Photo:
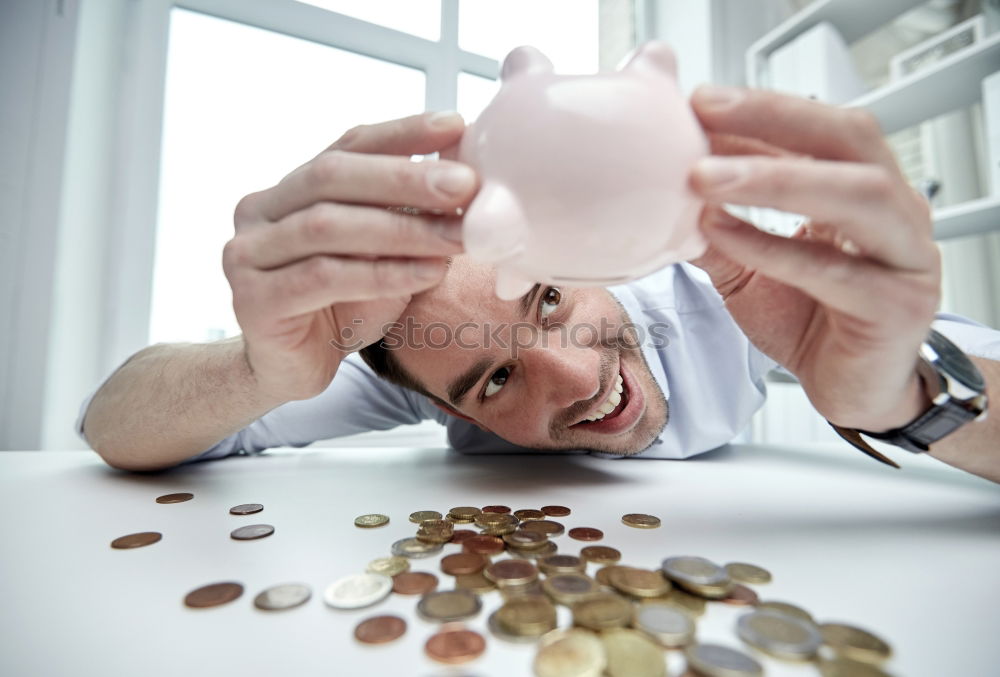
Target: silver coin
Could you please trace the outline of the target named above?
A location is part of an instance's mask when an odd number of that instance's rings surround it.
[[[282,610],[297,607],[309,600],[311,596],[311,590],[308,585],[298,584],[280,584],[264,590],[255,597],[254,604],[260,610]]]
[[[465,620],[473,617],[479,613],[482,607],[481,601],[478,595],[467,590],[458,589],[456,590],[438,591],[426,593],[417,604],[417,612],[420,617],[427,621],[444,623]]]
[[[363,573],[349,576],[339,579],[326,588],[324,595],[324,601],[331,607],[343,609],[350,609],[366,607],[375,604],[388,596],[392,589],[392,579],[384,575],[371,573]]]
[[[391,551],[393,555],[416,559],[417,558],[425,558],[433,556],[441,552],[444,544],[426,543],[412,537],[399,540],[392,544]]]
[[[821,634],[816,626],[810,622],[777,612],[768,610],[761,610],[742,615],[737,622],[737,633],[740,638],[752,646],[776,657],[794,660],[808,659],[814,657],[823,641]]]
[[[695,632],[695,625],[689,615],[675,607],[659,604],[643,604],[635,611],[634,626],[650,635],[659,641],[663,646],[673,648],[686,646],[693,640]]]
[[[702,557],[686,556],[665,558],[661,565],[663,573],[672,580],[696,584],[713,586],[727,584],[731,579],[724,568]]]
[[[696,644],[685,649],[685,656],[690,667],[706,677],[762,677],[764,673],[763,668],[760,663],[750,656],[740,651],[716,644]]]
[[[238,540],[253,540],[269,536],[274,533],[275,529],[272,525],[262,524],[255,524],[242,527],[236,529],[231,532],[231,538]]]

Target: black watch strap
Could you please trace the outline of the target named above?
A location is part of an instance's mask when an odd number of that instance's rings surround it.
[[[933,406],[927,411],[905,427],[888,431],[884,433],[860,432],[875,439],[880,439],[914,453],[923,453],[929,451],[929,445],[941,439],[966,423],[976,418],[977,414],[967,409],[957,402],[949,400],[940,405]]]

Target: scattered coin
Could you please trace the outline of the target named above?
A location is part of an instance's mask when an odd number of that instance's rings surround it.
[[[253,514],[261,512],[264,508],[263,504],[251,503],[246,504],[242,504],[234,506],[229,510],[230,514],[237,515],[244,515]]]
[[[560,523],[549,520],[532,520],[526,522],[520,526],[520,530],[529,532],[542,533],[550,537],[556,537],[562,535],[565,531],[564,526]]]
[[[155,499],[157,503],[164,504],[170,504],[184,502],[190,500],[194,497],[192,493],[182,492],[180,493],[173,493],[160,496]]]
[[[397,541],[391,545],[391,551],[393,555],[414,559],[430,557],[438,553],[442,550],[442,544],[426,543],[414,538],[406,538]]]
[[[482,508],[482,513],[511,513],[511,508],[507,506],[501,505],[490,505]]]
[[[531,562],[521,559],[502,559],[488,566],[483,572],[486,578],[492,581],[501,587],[526,585],[538,579],[538,570]]]
[[[158,532],[139,532],[119,537],[115,539],[111,542],[111,547],[117,549],[131,549],[150,545],[159,541],[162,539],[162,534]]]
[[[409,515],[409,521],[419,524],[424,521],[431,520],[440,520],[444,516],[440,512],[429,510],[415,511]]]
[[[425,543],[442,544],[451,540],[454,532],[454,523],[446,519],[441,520],[426,520],[420,523],[416,536],[417,539]]]
[[[891,677],[875,665],[851,660],[843,657],[837,657],[832,659],[821,659],[817,665],[821,677]]]
[[[453,530],[452,537],[448,543],[461,544],[466,540],[477,535],[476,531],[465,529]]]
[[[722,602],[732,605],[741,606],[752,606],[757,604],[759,600],[756,592],[744,585],[740,584],[734,584],[727,597],[722,598]]]
[[[814,657],[823,641],[819,631],[812,623],[777,612],[776,611],[753,611],[740,617],[737,622],[737,634],[743,641],[760,650],[776,657],[791,660],[808,660]]]
[[[534,672],[537,677],[596,676],[603,674],[607,661],[604,645],[595,633],[579,629],[571,629],[564,631],[555,631],[547,641],[543,637],[543,643],[536,655],[533,664]]]
[[[677,648],[686,646],[693,641],[695,634],[695,624],[689,615],[675,606],[658,603],[640,605],[635,611],[633,622],[634,627],[645,632],[666,648]]]
[[[725,568],[731,578],[735,581],[748,584],[764,584],[769,583],[772,579],[771,573],[767,570],[756,565],[739,562],[725,564]]]
[[[274,533],[275,529],[272,525],[262,524],[254,524],[241,527],[234,530],[230,534],[232,539],[239,540],[253,540],[263,538],[269,536]]]
[[[471,506],[462,506],[453,508],[448,512],[448,517],[457,521],[474,521],[475,518],[482,513],[481,509]]]
[[[604,537],[604,533],[599,529],[587,527],[577,527],[569,530],[568,534],[570,538],[582,541],[596,541],[600,540]]]
[[[671,584],[660,572],[630,567],[618,567],[610,572],[608,577],[612,586],[619,591],[632,596],[646,598],[659,597],[668,593],[671,589]]]
[[[570,606],[586,598],[599,591],[599,587],[594,580],[582,574],[575,573],[557,574],[547,577],[542,583],[543,591],[556,602]]]
[[[661,520],[657,517],[651,515],[636,513],[623,515],[622,522],[630,527],[649,529],[656,528],[661,525]]]
[[[499,554],[504,551],[504,541],[500,538],[492,536],[479,535],[466,539],[462,544],[463,551],[469,553],[474,553],[486,556],[491,556]]]
[[[621,596],[613,593],[604,593],[598,592],[572,605],[572,611],[573,621],[575,625],[596,631],[617,627],[626,627],[632,619],[633,605]]]
[[[807,611],[795,605],[785,602],[768,600],[760,602],[756,605],[758,610],[765,610],[774,611],[815,624],[815,622],[812,615]]]
[[[410,566],[409,562],[405,557],[397,556],[386,557],[378,558],[369,563],[366,569],[367,572],[379,574],[391,577],[403,572],[408,571]]]
[[[542,532],[530,531],[526,531],[522,529],[518,529],[511,533],[503,536],[503,541],[513,547],[521,549],[531,549],[540,548],[549,543],[548,535]]]
[[[721,599],[727,597],[732,589],[733,583],[725,569],[711,561],[701,557],[687,556],[669,557],[663,561],[661,570],[665,576],[678,585],[697,595],[711,599]]]
[[[517,635],[508,631],[501,626],[497,620],[497,611],[495,611],[487,618],[487,626],[493,636],[508,642],[526,644],[528,643],[533,644],[538,643],[539,637],[530,635]]]
[[[392,589],[394,593],[405,595],[422,595],[435,590],[438,585],[438,578],[434,574],[426,572],[411,572],[407,571],[398,574],[392,577]]]
[[[474,553],[455,553],[443,557],[440,563],[441,569],[444,573],[451,575],[458,575],[475,573],[482,570],[488,561],[481,555]]]
[[[838,655],[851,660],[874,664],[878,664],[888,659],[892,652],[891,647],[882,639],[870,632],[854,626],[837,623],[826,623],[819,626],[824,643],[835,651]]]
[[[548,556],[539,560],[538,566],[541,571],[547,574],[567,573],[578,572],[584,572],[586,568],[586,562],[579,557],[568,555],[561,555],[557,554]]]
[[[685,655],[689,666],[705,677],[762,677],[765,673],[760,663],[750,656],[740,651],[716,644],[696,644],[685,649]]]
[[[468,619],[478,614],[481,609],[481,601],[477,595],[466,589],[447,590],[426,593],[417,604],[417,612],[424,620],[440,622],[454,622]]]
[[[613,628],[602,632],[600,637],[605,649],[607,660],[605,674],[609,677],[666,677],[666,660],[663,650],[643,634],[633,629]]]
[[[583,559],[598,564],[613,564],[621,559],[621,552],[614,548],[603,546],[589,546],[583,548],[580,555]]]
[[[514,511],[513,515],[522,521],[538,520],[542,520],[546,517],[545,513],[539,510],[531,509],[520,509]]]
[[[460,575],[455,577],[455,585],[457,589],[465,589],[477,594],[483,594],[491,591],[497,588],[496,584],[485,577],[482,571],[477,573]]]
[[[546,597],[540,596],[522,596],[509,599],[504,603],[496,613],[496,622],[503,631],[518,636],[526,636],[539,637],[545,633],[554,629],[557,621],[556,609]]]
[[[365,573],[347,576],[336,581],[328,586],[324,594],[324,601],[331,607],[342,609],[350,609],[366,607],[382,600],[391,592],[394,580],[381,574]]]
[[[594,577],[598,584],[607,588],[613,588],[610,579],[610,575],[615,569],[624,568],[621,565],[612,564],[601,567],[603,568],[597,570]]]
[[[540,509],[546,516],[561,517],[570,515],[571,511],[568,507],[555,505],[550,505],[548,506],[544,506]]]
[[[298,584],[280,584],[264,590],[255,597],[254,604],[256,608],[269,611],[290,609],[302,605],[311,598],[311,590],[308,585]]]
[[[241,596],[244,589],[241,584],[233,582],[222,582],[203,586],[188,593],[184,600],[185,605],[192,608],[206,608],[218,606],[233,601]]]
[[[671,592],[665,601],[665,603],[676,606],[696,618],[702,616],[706,609],[706,599],[695,596],[675,587]]]
[[[430,658],[439,662],[451,664],[465,663],[475,659],[483,653],[486,647],[484,637],[471,630],[458,627],[454,628],[444,628],[428,639],[425,645],[425,651]]]
[[[558,549],[556,543],[551,541],[548,541],[540,547],[527,549],[510,546],[508,548],[509,553],[513,556],[528,559],[540,559],[556,553]]]
[[[389,523],[389,517],[381,514],[366,514],[357,517],[354,521],[355,526],[361,528],[375,528],[383,526]]]
[[[397,639],[405,633],[407,625],[404,619],[391,615],[382,615],[369,618],[361,622],[355,627],[354,636],[358,641],[368,644],[383,644]]]

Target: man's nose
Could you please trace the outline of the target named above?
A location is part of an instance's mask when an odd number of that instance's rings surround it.
[[[530,349],[522,357],[526,368],[533,372],[536,382],[536,389],[545,395],[545,401],[562,408],[566,408],[581,401],[587,400],[597,396],[601,387],[600,374],[601,370],[600,355],[593,347],[553,345],[537,346]]]

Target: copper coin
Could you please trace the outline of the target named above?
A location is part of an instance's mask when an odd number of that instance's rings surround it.
[[[441,631],[430,637],[425,645],[426,652],[431,659],[444,663],[455,664],[471,661],[478,657],[484,652],[486,645],[484,638],[479,634],[473,631],[459,627],[451,628],[444,626]]]
[[[538,570],[534,564],[526,560],[514,559],[503,559],[492,564],[483,571],[486,578],[500,585],[527,585],[538,578]]]
[[[492,536],[479,535],[466,539],[462,544],[463,551],[467,553],[474,553],[482,555],[490,556],[498,554],[504,551],[505,545],[502,539]]]
[[[146,546],[157,542],[161,540],[162,534],[158,532],[140,532],[127,535],[114,539],[111,543],[111,547],[117,549],[128,549]]]
[[[452,538],[447,542],[457,544],[462,544],[465,540],[478,535],[475,531],[467,529],[459,529],[453,531]]]
[[[241,584],[233,582],[221,582],[200,587],[188,593],[184,600],[185,605],[192,608],[205,608],[217,606],[233,601],[241,596],[244,589]]]
[[[443,572],[450,575],[458,575],[475,573],[482,570],[486,564],[486,559],[482,555],[474,553],[455,553],[442,558],[440,564]]]
[[[241,504],[230,508],[229,513],[235,515],[245,515],[258,513],[263,510],[263,504],[249,503],[247,504]]]
[[[720,600],[728,604],[741,606],[750,605],[756,605],[759,600],[757,593],[745,585],[739,584],[735,584],[728,596]]]
[[[604,537],[604,533],[599,529],[587,527],[577,527],[569,530],[568,534],[570,538],[582,541],[596,541],[600,540]]]
[[[262,524],[255,524],[242,527],[236,529],[231,532],[231,538],[238,540],[253,540],[269,536],[274,533],[275,529],[272,525]]]
[[[357,625],[354,632],[354,636],[358,641],[369,644],[380,644],[389,642],[397,639],[405,633],[407,625],[404,619],[390,615],[383,615],[366,619]]]
[[[564,517],[571,514],[570,508],[564,506],[552,505],[544,506],[540,509],[546,516],[560,517]]]
[[[542,520],[547,516],[542,511],[533,509],[521,509],[513,511],[513,515],[522,521],[529,520]]]
[[[194,494],[183,492],[181,493],[174,493],[160,496],[155,499],[157,503],[164,504],[168,504],[184,502],[192,499]]]
[[[580,556],[585,560],[599,564],[613,564],[621,559],[621,552],[614,548],[603,546],[589,546],[582,549]]]
[[[438,583],[438,578],[433,574],[425,572],[404,572],[392,577],[393,583],[393,592],[403,595],[421,595],[436,590]]]
[[[521,530],[545,534],[548,536],[557,536],[562,535],[565,531],[564,526],[560,523],[549,520],[538,520],[534,521],[529,521],[519,526]]]
[[[507,506],[501,505],[490,505],[482,508],[482,513],[511,513],[511,508]]]

